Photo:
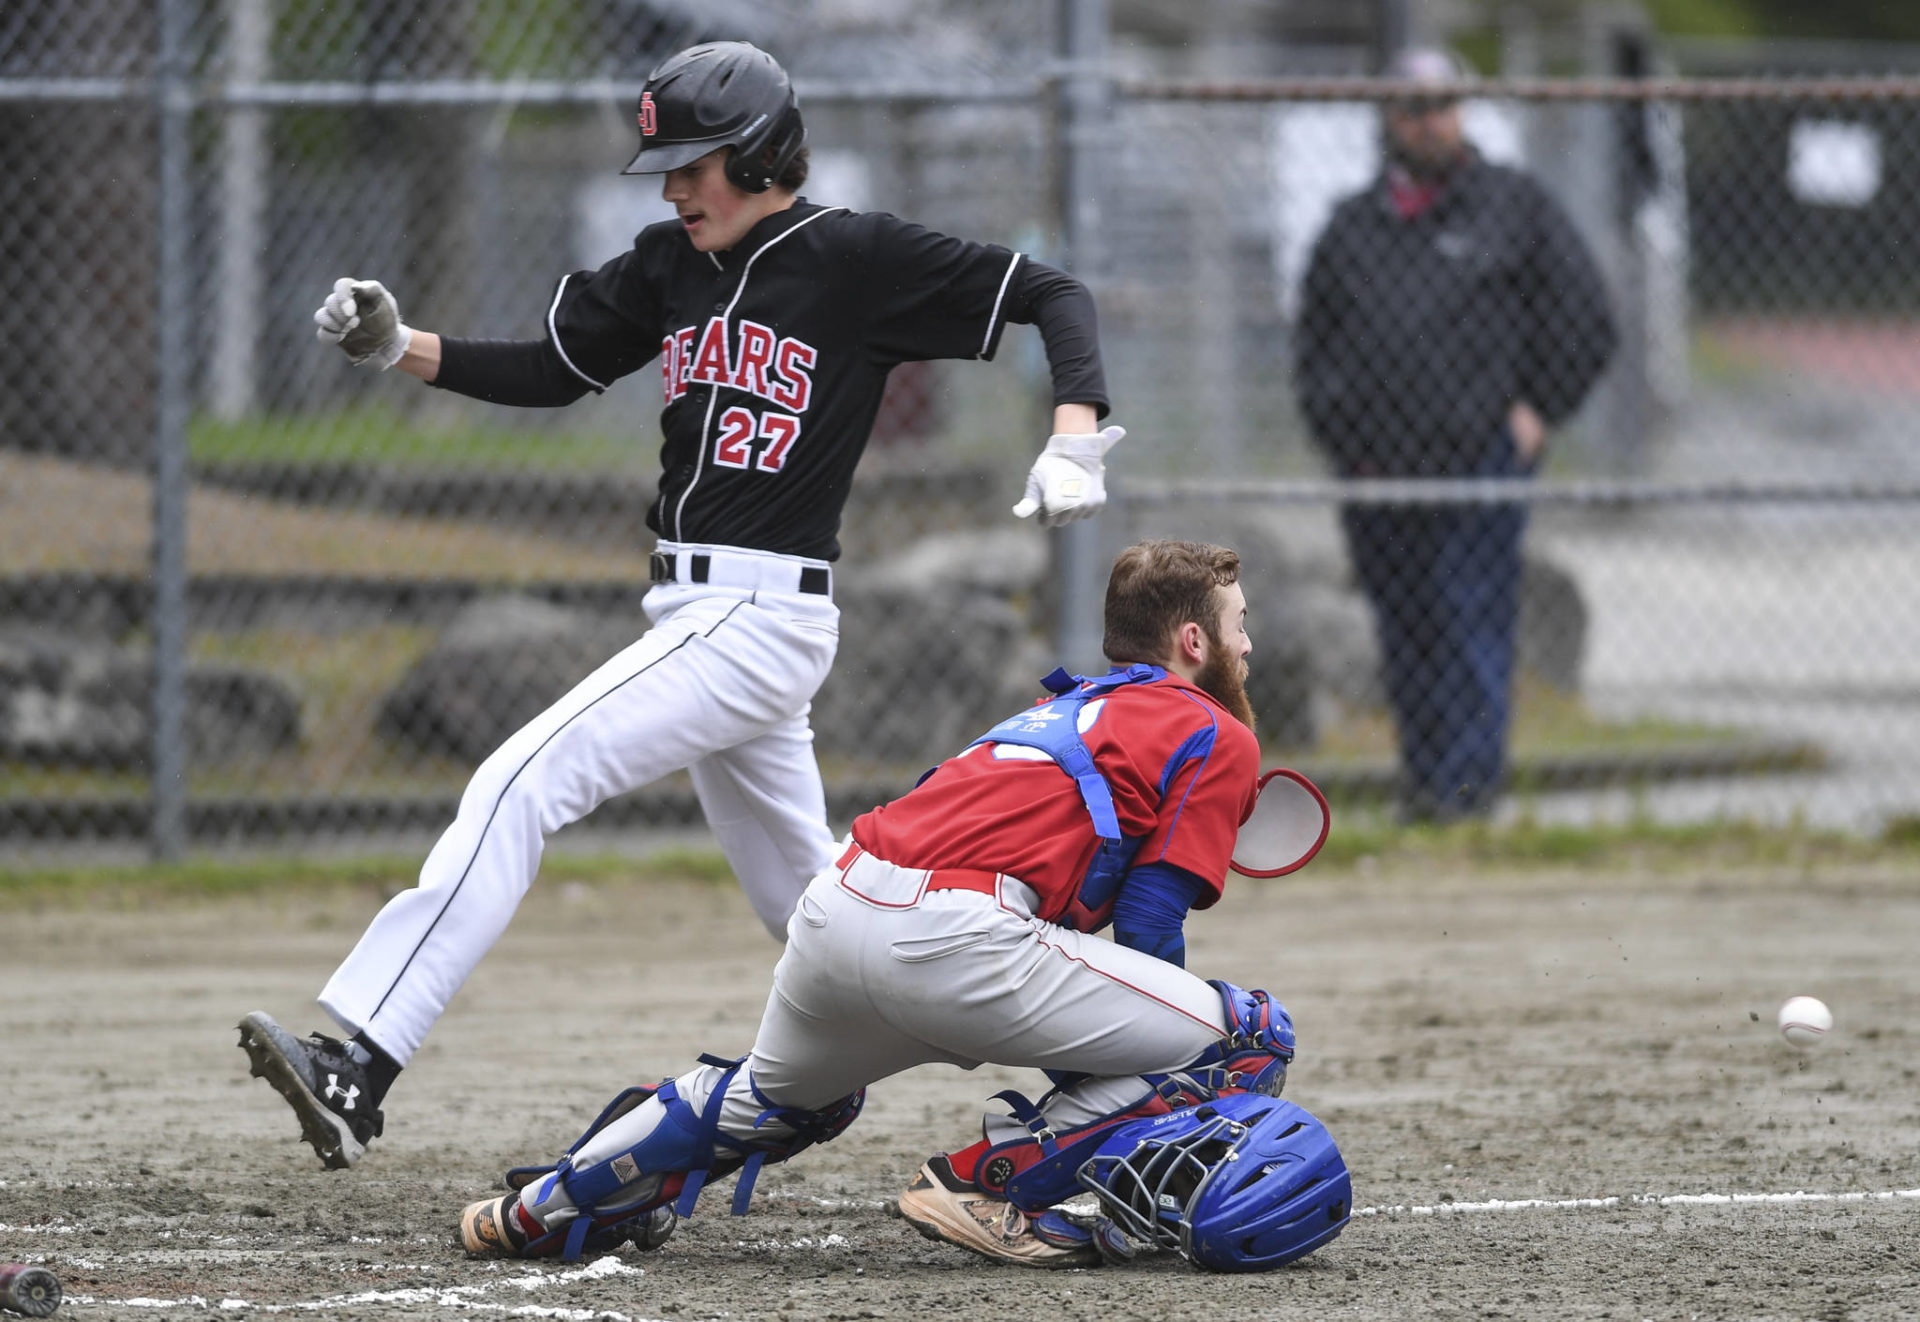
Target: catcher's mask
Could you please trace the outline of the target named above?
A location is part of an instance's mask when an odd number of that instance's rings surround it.
[[[719,148],[734,147],[724,167],[727,179],[746,193],[762,193],[773,185],[798,153],[807,136],[789,76],[773,57],[749,43],[733,41],[699,44],[668,58],[651,72],[637,104],[641,146],[623,174],[658,174],[678,169]]]
[[[1346,1166],[1326,1127],[1297,1104],[1256,1094],[1242,1094],[1119,1127],[1079,1170],[1078,1181],[1095,1194],[1106,1214],[1135,1238],[1178,1252],[1198,1268],[1226,1272],[1265,1272],[1303,1256],[1338,1236],[1351,1216],[1351,1180]]]

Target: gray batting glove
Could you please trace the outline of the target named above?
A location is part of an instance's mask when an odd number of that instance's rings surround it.
[[[1016,517],[1025,518],[1038,512],[1042,526],[1056,527],[1097,514],[1106,502],[1103,459],[1106,452],[1126,434],[1120,426],[1109,426],[1099,433],[1054,435],[1030,469],[1023,498],[1011,510]]]
[[[380,282],[342,278],[335,281],[333,289],[314,316],[319,341],[340,346],[355,367],[370,364],[383,371],[397,363],[410,345],[413,331],[400,320],[396,300]]]

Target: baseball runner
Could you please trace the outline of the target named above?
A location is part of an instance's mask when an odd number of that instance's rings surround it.
[[[808,161],[802,118],[786,72],[768,54],[742,42],[696,45],[655,68],[639,99],[640,148],[625,173],[659,174],[678,219],[647,227],[622,256],[559,280],[538,341],[468,341],[409,327],[379,282],[341,279],[315,316],[319,335],[361,366],[398,367],[436,387],[511,406],[562,406],[659,360],[664,404],[661,484],[646,521],[658,538],[645,608],[652,628],[514,735],[480,766],[418,880],[380,912],[318,998],[351,1037],[294,1037],[262,1012],[241,1020],[241,1047],[299,1116],[304,1136],[329,1168],[350,1167],[383,1129],[382,1098],[457,991],[502,932],[536,873],[546,836],[608,799],[685,767],[725,855],[767,930],[779,937],[806,882],[835,856],[807,714],[836,652],[838,614],[831,591],[840,515],[892,366],[908,360],[993,357],[1008,322],[1037,325],[1052,369],[1055,426],[1013,513],[1053,526],[1095,513],[1104,502],[1103,454],[1124,432],[1098,426],[1107,406],[1092,298],[1073,277],[1003,248],[947,236],[883,213],[857,213],[800,198]]]
[[[1108,583],[1104,648],[1115,668],[1098,678],[1048,676],[1052,698],[1000,723],[902,798],[864,815],[799,900],[752,1052],[736,1061],[708,1057],[691,1073],[622,1094],[555,1165],[510,1173],[517,1191],[471,1204],[462,1214],[462,1241],[470,1252],[534,1257],[661,1240],[711,1177],[741,1170],[733,1207],[743,1212],[758,1167],[839,1135],[857,1116],[867,1084],[924,1062],[1037,1066],[1057,1085],[1036,1104],[1007,1094],[1014,1114],[989,1116],[980,1143],[930,1159],[899,1200],[901,1214],[924,1233],[1002,1262],[1038,1267],[1090,1266],[1126,1247],[1111,1225],[1065,1217],[1053,1207],[1079,1192],[1078,1170],[1121,1127],[1242,1093],[1277,1098],[1295,1049],[1290,1016],[1265,993],[1204,980],[1184,970],[1184,918],[1220,896],[1238,828],[1254,807],[1259,753],[1242,684],[1249,644],[1236,554],[1218,546],[1147,541],[1121,555]],[[1303,1165],[1285,1163],[1270,1191],[1290,1200]],[[1325,1139],[1306,1116],[1301,1144]]]

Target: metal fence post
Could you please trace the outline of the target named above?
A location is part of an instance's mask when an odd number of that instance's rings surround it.
[[[151,852],[156,861],[180,857],[185,844],[186,756],[184,733],[187,625],[186,546],[188,360],[185,334],[191,285],[189,235],[192,95],[188,80],[189,0],[162,0],[159,12],[160,47],[157,82],[158,169],[154,336],[156,383],[152,516]]]
[[[1375,34],[1375,49],[1376,69],[1385,70],[1398,55],[1411,44],[1412,26],[1408,0],[1377,0],[1377,24]]]
[[[267,113],[258,107],[223,108],[218,169],[220,244],[213,258],[220,273],[216,286],[217,311],[212,358],[207,365],[209,406],[213,415],[228,422],[244,417],[255,407],[257,364],[267,286],[265,263],[269,155]],[[273,0],[226,0],[231,80],[243,84],[259,83],[271,74],[270,46],[274,19]]]
[[[1102,263],[1098,242],[1100,223],[1097,145],[1107,114],[1109,95],[1106,66],[1108,0],[1065,0],[1063,43],[1066,64],[1061,96],[1064,237],[1069,266],[1082,280],[1097,288]],[[1055,534],[1055,561],[1060,581],[1060,606],[1055,635],[1060,661],[1079,672],[1095,666],[1101,655],[1104,579],[1100,517],[1071,523]]]

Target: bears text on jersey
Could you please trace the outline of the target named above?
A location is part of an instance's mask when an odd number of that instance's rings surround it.
[[[714,315],[702,327],[686,326],[664,337],[661,343],[663,400],[670,405],[694,385],[726,386],[762,398],[789,412],[804,413],[812,400],[812,371],[819,359],[815,347],[792,336],[780,336],[763,324],[743,318],[737,322],[737,335],[730,336],[726,318]]]

